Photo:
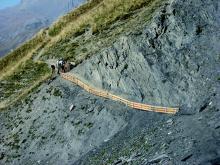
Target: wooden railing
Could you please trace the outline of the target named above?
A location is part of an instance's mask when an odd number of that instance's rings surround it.
[[[90,86],[83,82],[78,78],[74,75],[69,73],[61,73],[61,77],[72,82],[76,84],[88,92],[97,96],[103,97],[106,98],[123,103],[128,106],[132,108],[141,110],[146,111],[150,111],[162,113],[172,114],[176,114],[179,110],[179,108],[166,107],[156,106],[130,101],[121,97],[110,93],[110,92],[95,88]]]

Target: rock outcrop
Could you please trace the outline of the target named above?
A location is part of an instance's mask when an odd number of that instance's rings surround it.
[[[166,5],[154,18],[151,24],[145,27],[138,33],[134,31],[120,38],[109,48],[101,50],[100,53],[85,61],[72,72],[77,74],[94,85],[104,89],[113,91],[118,94],[124,95],[133,99],[151,104],[181,106],[181,113],[195,113],[204,109],[219,92],[217,88],[218,83],[219,57],[220,48],[219,43],[220,38],[219,33],[219,21],[220,11],[215,7],[220,4],[209,1],[205,2],[195,1],[186,2],[174,1]],[[203,6],[203,11],[195,9]]]

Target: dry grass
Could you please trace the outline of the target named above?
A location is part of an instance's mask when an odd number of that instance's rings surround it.
[[[22,45],[12,52],[8,54],[8,55],[1,59],[0,60],[0,80],[1,80],[6,76],[12,74],[21,63],[26,61],[31,58],[34,52],[41,46],[46,42],[46,37],[45,32],[42,31],[37,34],[37,35],[27,42]]]
[[[109,27],[109,25],[119,19],[122,19],[127,16],[131,12],[135,10],[148,5],[150,6],[152,2],[156,1],[154,0],[105,0],[101,1],[95,6],[90,10],[82,14],[77,17],[74,17],[74,19],[69,19],[68,17],[68,21],[64,21],[65,22],[69,22],[64,24],[67,26],[64,26],[57,40],[61,39],[61,37],[64,38],[70,35],[73,35],[77,33],[81,34],[83,32],[88,28],[92,28],[93,33],[101,32],[103,30]],[[65,20],[65,17],[57,24],[62,24],[63,20],[64,19]],[[51,28],[56,29],[56,25]]]
[[[58,35],[61,31],[63,27],[64,27],[69,23],[74,21],[81,16],[81,15],[86,13],[90,11],[95,7],[102,2],[104,1],[102,0],[93,0],[79,7],[72,12],[71,12],[64,16],[56,22],[55,22],[51,28],[49,28],[49,34],[50,36],[54,36]]]

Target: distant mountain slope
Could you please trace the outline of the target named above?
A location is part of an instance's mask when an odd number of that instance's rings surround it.
[[[58,17],[66,13],[72,9],[78,6],[86,0],[52,0],[54,1],[46,0],[31,0],[33,1],[26,0],[22,0],[19,5],[13,7],[0,10],[0,57],[8,53],[12,49],[13,49],[34,35],[40,29],[49,25]]]

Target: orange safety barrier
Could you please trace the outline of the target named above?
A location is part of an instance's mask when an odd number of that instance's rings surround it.
[[[130,101],[120,97],[121,96],[114,95],[110,93],[107,91],[100,90],[88,85],[83,82],[78,78],[75,75],[67,73],[61,73],[61,77],[74,83],[81,87],[88,92],[97,96],[98,96],[110,99],[116,101],[118,101],[122,103],[127,105],[127,106],[132,108],[141,110],[146,111],[150,111],[162,113],[172,114],[176,114],[179,110],[179,108],[163,107],[159,106],[155,106],[141,103],[135,102]]]

